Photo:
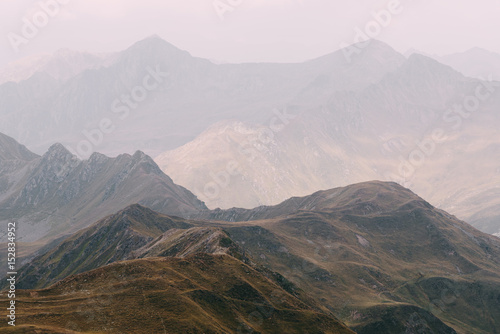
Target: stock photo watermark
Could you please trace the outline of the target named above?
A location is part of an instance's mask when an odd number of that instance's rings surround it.
[[[8,326],[16,326],[16,282],[17,278],[16,263],[16,221],[8,222],[7,231],[7,271],[7,277],[8,287],[7,296],[9,300],[9,306],[7,309]]]
[[[217,15],[221,21],[225,20],[227,14],[233,12],[242,5],[245,1],[246,0],[215,0],[211,3]],[[299,4],[303,5],[304,0],[293,0]]]
[[[123,94],[112,102],[110,107],[111,113],[115,115],[121,122],[129,117],[132,111],[137,109],[148,97],[154,91],[164,84],[170,76],[169,72],[164,72],[158,64],[154,69],[150,67],[145,68],[147,73],[143,78],[140,84],[135,86],[127,93]],[[86,138],[78,142],[75,149],[68,146],[69,151],[80,159],[88,158],[91,154],[95,152],[96,148],[103,144],[105,137],[110,135],[116,130],[117,124],[109,116],[101,119],[95,127],[91,129],[86,129],[82,131],[82,135]]]
[[[12,48],[16,53],[20,51],[20,47],[27,44],[38,36],[41,30],[47,26],[53,18],[55,18],[61,12],[62,6],[69,4],[72,0],[43,0],[45,1],[38,1],[36,10],[33,14],[22,18],[22,24],[19,33],[13,32],[8,32],[7,37]]]
[[[283,110],[275,109],[273,111],[274,116],[270,120],[268,125],[258,129],[258,135],[249,137],[238,146],[238,152],[245,157],[247,161],[252,162],[259,156],[259,151],[264,152],[275,139],[275,135],[283,130],[297,115],[290,114],[285,107]],[[231,178],[242,174],[240,163],[233,159],[226,163],[225,169],[214,173],[210,171],[209,175],[211,179],[203,188],[203,190],[195,189],[196,193],[203,194],[208,198],[212,200],[218,198],[222,189],[229,187],[231,183]]]
[[[232,12],[237,8],[242,5],[245,1],[246,0],[214,0],[212,4],[214,9],[218,16],[221,20],[224,20],[226,14]]]
[[[448,140],[447,133],[451,130],[441,127],[437,127],[432,130],[420,140],[416,142],[415,146],[406,157],[400,155],[398,159],[399,163],[397,173],[388,173],[384,176],[389,180],[397,182],[406,187],[411,186],[411,179],[415,174],[418,168],[424,165],[427,160],[436,152],[438,146]],[[487,80],[481,81],[475,88],[473,93],[464,97],[461,102],[453,105],[442,113],[442,121],[452,130],[456,131],[460,129],[465,119],[467,119],[474,113],[479,111],[481,106],[491,97],[500,86],[500,82],[492,81],[491,77]]]

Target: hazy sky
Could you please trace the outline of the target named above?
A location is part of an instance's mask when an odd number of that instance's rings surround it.
[[[233,62],[256,61],[272,61],[287,62],[311,59],[339,49],[341,43],[352,44],[355,38],[355,28],[365,32],[367,25],[373,27],[373,37],[386,42],[402,53],[412,47],[427,53],[445,54],[463,51],[476,46],[500,53],[500,40],[497,35],[500,30],[500,0],[461,1],[457,0],[371,0],[342,1],[335,0],[105,0],[0,0],[0,67],[13,60],[34,54],[54,51],[61,48],[98,52],[119,51],[150,35],[155,34],[196,56],[217,60]],[[377,30],[372,13],[397,7],[386,26]],[[56,2],[62,3],[59,9],[49,6],[54,11],[46,15],[40,5]],[[16,53],[9,40],[9,35],[24,38]],[[34,16],[41,27],[35,32],[26,28],[26,21],[33,22]],[[213,5],[218,4],[223,14],[219,15]]]

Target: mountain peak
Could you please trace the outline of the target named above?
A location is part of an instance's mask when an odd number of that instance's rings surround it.
[[[141,225],[147,224],[147,222],[154,221],[159,214],[150,209],[139,204],[132,204],[110,216],[109,219],[103,219],[102,224],[106,225],[110,223],[117,223],[115,222],[125,223],[127,227],[133,228],[131,227],[138,224]]]
[[[327,55],[311,60],[311,62],[326,61],[330,62],[334,59],[339,59],[344,67],[346,64],[346,60],[349,64],[353,61],[357,63],[360,62],[365,62],[369,59],[374,59],[380,62],[393,62],[398,67],[406,58],[391,47],[391,46],[381,41],[375,39],[371,39],[366,41],[352,44]]]
[[[421,78],[432,77],[433,81],[438,80],[442,80],[449,81],[451,77],[454,81],[460,81],[463,79],[463,75],[451,67],[440,62],[434,59],[424,55],[416,53],[412,53],[400,69],[403,76],[414,78]]]
[[[138,150],[133,154],[132,158],[135,160],[141,160],[145,158],[149,158],[150,157],[143,152],[144,151]]]
[[[51,146],[50,147],[44,156],[53,157],[66,157],[70,156],[76,158],[72,153],[61,144],[60,143],[56,143]]]
[[[153,34],[149,36],[145,38],[143,39],[145,40],[158,40],[165,41],[157,34]]]
[[[379,40],[375,39],[370,39],[370,40],[363,42],[356,43],[348,47],[347,49],[352,48],[356,49],[360,51],[353,54],[352,59],[358,58],[362,59],[369,58],[374,58],[380,61],[384,60],[388,60],[394,58],[401,62],[404,60],[404,56],[398,52],[389,45]],[[345,53],[346,49],[341,52]]]
[[[394,210],[395,208],[402,207],[410,203],[415,203],[415,206],[431,208],[430,205],[410,190],[395,182],[375,181],[367,181],[343,187],[317,192],[309,196],[291,199],[289,204],[299,205],[299,208],[303,210],[314,210],[318,209],[327,210],[346,210],[355,212],[362,211],[368,207],[377,208],[377,211],[385,212]],[[289,201],[285,201],[282,205]]]
[[[152,172],[155,174],[163,174],[163,173],[160,168],[157,164],[150,156],[139,150],[138,149],[131,157],[132,160],[134,164],[139,165],[146,169],[148,172]],[[167,176],[169,179],[171,178]]]
[[[111,159],[109,157],[101,153],[95,152],[88,158],[89,163],[93,163],[103,161],[107,161],[105,160]]]
[[[154,211],[146,207],[136,203],[130,205],[116,213],[116,215],[121,216],[129,215],[130,216],[135,217],[139,217],[144,215],[145,214],[150,214],[155,213]]]
[[[124,52],[128,53],[133,52],[147,53],[154,52],[152,53],[169,54],[180,54],[190,56],[188,52],[180,49],[172,44],[166,41],[157,35],[152,35],[148,37],[135,43],[131,46]]]
[[[377,39],[370,39],[366,41],[353,44],[353,46],[355,46],[361,48],[366,48],[384,50],[389,50],[393,52],[397,52],[388,44]]]

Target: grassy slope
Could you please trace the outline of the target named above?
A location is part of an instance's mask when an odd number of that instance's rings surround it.
[[[500,244],[498,239],[481,233],[442,211],[435,209],[412,193],[393,184],[374,182],[317,193],[309,197],[291,199],[276,207],[260,208],[256,212],[242,211],[243,215],[266,219],[243,222],[200,222],[190,221],[188,225],[205,225],[186,230],[170,224],[167,231],[145,246],[134,251],[131,244],[129,252],[138,256],[173,256],[198,251],[216,252],[225,235],[239,244],[238,251],[244,248],[247,256],[259,264],[281,273],[348,324],[361,331],[374,325],[385,326],[384,333],[398,333],[401,325],[410,327],[412,321],[419,325],[425,320],[429,330],[439,332],[442,325],[435,316],[461,333],[493,333],[498,330],[500,315]],[[155,227],[158,222],[169,218],[138,206],[133,231],[149,236],[157,235],[164,229]],[[101,254],[104,249],[99,247],[88,254],[74,254],[76,260],[98,265],[90,254]],[[120,258],[110,240],[119,234],[103,232],[102,244],[109,244],[107,250],[113,250],[115,260]],[[56,251],[61,254],[71,251],[63,248]]]
[[[383,316],[387,311],[386,306],[392,306],[395,314],[404,323],[411,319],[411,314],[407,314],[405,319],[401,315],[407,304],[412,304],[432,313],[461,333],[493,333],[500,330],[500,243],[498,239],[480,232],[440,210],[436,210],[427,203],[408,191],[393,192],[391,184],[369,183],[336,190],[321,192],[309,197],[296,199],[282,203],[281,208],[273,207],[256,213],[242,212],[247,216],[265,216],[272,218],[242,223],[222,223],[232,238],[247,249],[249,255],[259,263],[279,272],[334,311],[339,318],[353,326],[358,326]],[[286,214],[288,207],[299,212]]]
[[[175,258],[152,258],[119,262],[71,277],[43,290],[18,290],[18,324],[32,325],[38,328],[45,326],[59,330],[66,329],[87,333],[97,332],[122,333],[235,333],[239,329],[247,333],[247,327],[258,333],[353,333],[330,315],[318,311],[315,307],[286,292],[257,271],[232,257],[225,255],[196,254],[183,259]],[[15,329],[8,328],[5,322],[0,324],[0,332],[15,333]]]

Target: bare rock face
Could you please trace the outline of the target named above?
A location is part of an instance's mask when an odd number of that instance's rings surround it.
[[[79,160],[60,144],[55,144],[41,157],[37,156],[7,137],[2,137],[0,152],[0,221],[14,220],[18,222],[18,240],[28,242],[45,238],[50,241],[65,233],[69,233],[85,227],[102,217],[117,211],[125,206],[136,203],[146,205],[158,211],[177,216],[189,216],[201,210],[206,209],[205,205],[186,189],[175,184],[168,176],[164,174],[149,156],[139,151],[133,155],[123,154],[113,159],[95,152],[88,160]]]

